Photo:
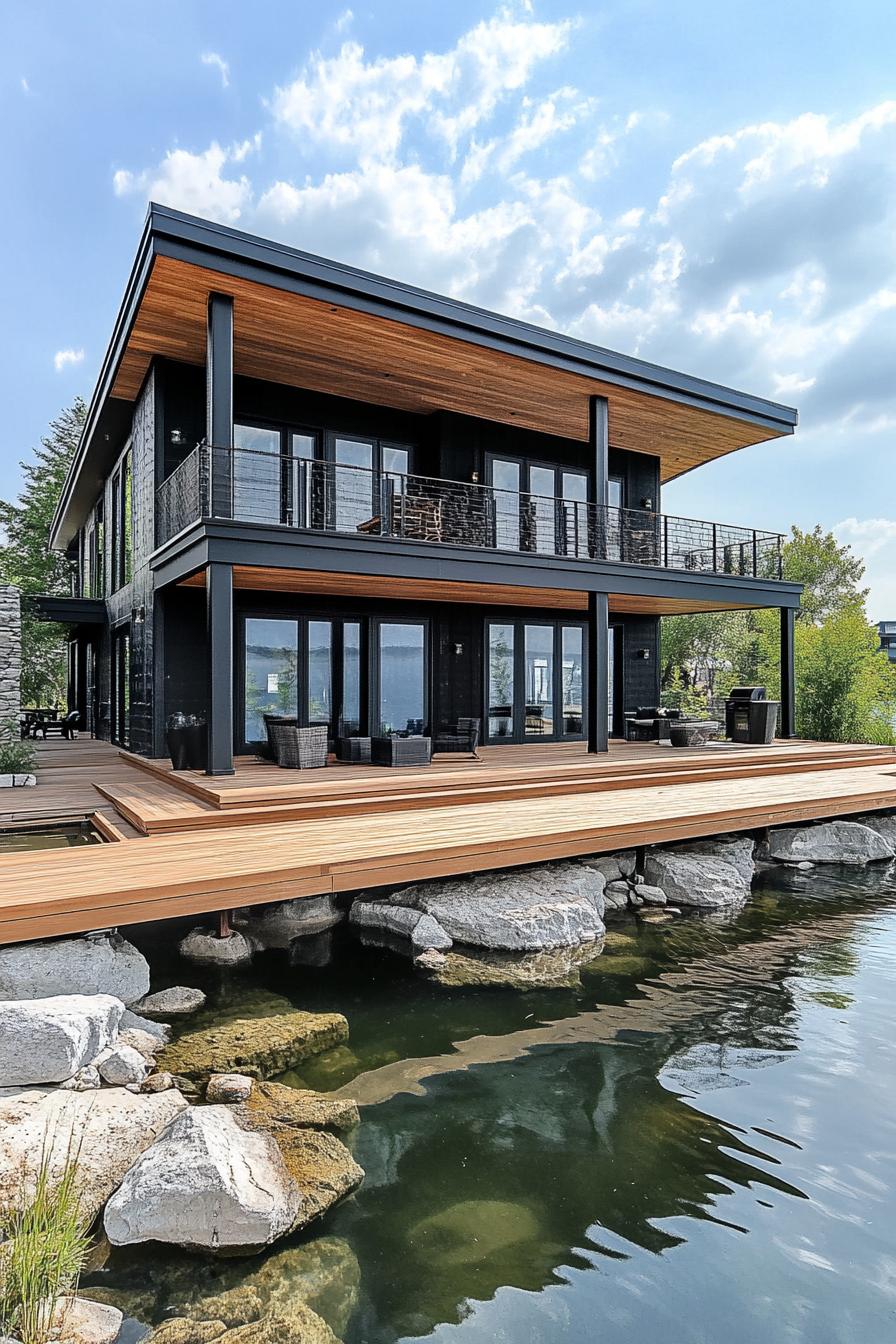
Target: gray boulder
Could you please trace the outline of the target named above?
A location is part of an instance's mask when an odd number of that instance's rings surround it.
[[[201,965],[211,965],[232,968],[250,963],[253,955],[250,943],[240,932],[234,931],[229,937],[220,938],[207,929],[199,927],[191,931],[179,944],[179,952],[185,959]]]
[[[681,905],[707,909],[717,909],[743,904],[750,896],[750,884],[738,869],[723,860],[700,854],[686,854],[672,850],[655,850],[648,853],[645,864],[645,874],[647,885],[659,887],[669,900]]]
[[[628,909],[631,889],[627,881],[623,880],[612,880],[607,883],[604,893],[605,912],[623,910]]]
[[[60,1088],[80,1092],[96,1090],[101,1086],[102,1080],[98,1068],[94,1065],[88,1065],[72,1077],[59,1084]]]
[[[129,1031],[139,1031],[153,1038],[159,1047],[169,1043],[172,1034],[170,1026],[165,1023],[153,1021],[138,1014],[127,1008],[121,1017],[120,1034]],[[135,1041],[130,1041],[138,1048]]]
[[[119,1041],[101,1053],[96,1060],[96,1067],[103,1081],[110,1085],[119,1086],[142,1083],[148,1072],[148,1065],[144,1056],[131,1046]]]
[[[452,939],[432,916],[421,911],[388,902],[355,900],[351,908],[349,919],[351,924],[358,927],[380,930],[408,938],[414,951],[436,950],[443,951],[452,947]]]
[[[186,1016],[200,1009],[206,1003],[206,996],[200,989],[188,987],[178,986],[152,993],[134,1005],[135,1011],[146,1018],[153,1020],[161,1020],[171,1017]]]
[[[153,1096],[138,1096],[120,1087],[83,1092],[54,1089],[33,1089],[0,1101],[0,1209],[19,1208],[23,1199],[32,1199],[44,1151],[48,1154],[51,1185],[59,1181],[71,1151],[78,1155],[75,1186],[81,1209],[91,1222],[139,1156],[189,1103],[176,1090]]]
[[[754,851],[754,842],[749,836],[737,835],[724,835],[675,846],[674,852],[685,854],[703,856],[719,859],[735,868],[746,882],[751,882],[755,872]]]
[[[63,995],[53,997],[0,1003],[0,1087],[19,1086],[63,1082],[94,1062],[97,1056],[116,1039],[123,1006],[119,1000],[108,995],[81,996]]]
[[[43,942],[24,943],[0,948],[0,999],[36,999],[59,995],[111,995],[128,1005],[144,996],[149,990],[149,966],[142,954],[114,930],[79,937]]]
[[[652,886],[644,882],[637,887],[637,895],[643,903],[650,906],[661,907],[667,905],[667,897],[665,892],[657,886]]]
[[[893,847],[883,835],[865,825],[844,821],[832,821],[804,827],[781,828],[771,831],[768,838],[768,852],[771,858],[782,862],[795,863],[806,861],[817,863],[839,863],[854,866],[863,866],[871,862],[888,860],[894,856]]]
[[[334,896],[326,894],[317,896],[299,898],[251,910],[245,928],[247,938],[265,948],[286,948],[297,938],[318,934],[333,927],[342,921],[345,914],[337,907]]]
[[[856,824],[863,825],[879,834],[890,846],[896,856],[896,813],[878,812],[851,818]]]
[[[631,850],[602,855],[591,856],[582,860],[586,866],[595,870],[603,875],[607,883],[632,878],[635,872],[636,858],[635,851]]]
[[[66,1344],[114,1344],[119,1337],[124,1317],[122,1312],[113,1306],[79,1297],[70,1296],[57,1299],[51,1322],[51,1337],[62,1341]]]
[[[391,898],[395,904],[412,907],[432,916],[453,940],[468,945],[511,951],[533,951],[581,944],[601,937],[605,931],[603,921],[605,880],[602,874],[579,863],[546,864],[524,869],[473,874],[461,880],[423,883],[406,889]]]
[[[113,1246],[155,1241],[209,1250],[252,1249],[263,1247],[291,1229],[297,1219],[301,1203],[298,1188],[289,1173],[275,1141],[268,1135],[244,1130],[225,1106],[192,1107],[179,1114],[162,1137],[138,1159],[107,1206],[104,1217],[105,1232]],[[162,1093],[159,1100],[175,1094]]]

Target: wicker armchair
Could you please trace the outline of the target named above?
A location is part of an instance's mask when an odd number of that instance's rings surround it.
[[[480,718],[460,717],[455,726],[446,728],[439,731],[433,743],[433,753],[468,753],[475,759],[479,760],[478,750],[481,722]]]
[[[270,726],[270,732],[273,740],[277,764],[282,768],[293,769],[305,769],[326,767],[327,761],[328,731],[326,726],[316,726],[304,728],[275,723]]]

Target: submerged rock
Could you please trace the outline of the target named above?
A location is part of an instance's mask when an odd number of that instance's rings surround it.
[[[459,1268],[474,1262],[479,1263],[521,1242],[536,1242],[540,1235],[539,1223],[533,1211],[524,1204],[496,1200],[476,1199],[458,1203],[426,1217],[412,1228],[407,1241],[419,1258],[444,1266]]]
[[[299,1128],[326,1129],[340,1132],[349,1130],[359,1125],[360,1119],[357,1104],[352,1100],[304,1089],[294,1088],[275,1083],[261,1082],[256,1085],[247,1100],[233,1108],[240,1122],[254,1128],[259,1122],[274,1122]]]
[[[147,996],[134,1005],[135,1011],[151,1020],[163,1019],[189,1015],[201,1008],[206,1002],[205,993],[197,988],[178,986],[166,989]]]
[[[332,928],[343,920],[345,914],[337,907],[334,896],[326,895],[299,898],[263,907],[253,907],[244,928],[248,939],[266,948],[286,948],[297,938],[321,933]]]
[[[768,837],[768,852],[771,858],[785,862],[841,863],[853,866],[863,866],[871,862],[888,860],[894,856],[894,847],[884,835],[866,825],[838,820],[805,827],[782,828],[771,831]]]
[[[47,998],[36,998],[0,1003],[0,1087],[36,1085],[63,1082],[94,1062],[99,1054],[116,1040],[123,1009],[122,1002],[108,995],[61,995]]]
[[[221,938],[207,929],[199,927],[192,930],[178,945],[179,952],[185,959],[200,965],[210,965],[232,968],[251,963],[252,957],[252,947],[242,933],[234,931],[227,937]]]
[[[531,954],[488,953],[471,949],[462,953],[455,950],[442,957],[441,963],[431,969],[432,979],[444,986],[454,988],[575,989],[581,986],[580,969],[595,960],[601,949],[593,941],[575,948],[560,948]]]
[[[106,1207],[103,1225],[113,1246],[155,1241],[211,1250],[240,1248],[249,1250],[267,1245],[296,1225],[302,1200],[276,1144],[269,1136],[244,1129],[225,1106],[190,1107],[179,1114],[159,1140],[137,1160]]]
[[[229,1331],[221,1337],[223,1344],[341,1344],[324,1320],[301,1303],[297,1303],[288,1316],[270,1316]]]
[[[688,854],[673,850],[653,850],[648,853],[645,863],[645,876],[648,884],[659,887],[669,899],[678,904],[706,909],[716,909],[744,903],[750,895],[750,884],[738,869],[723,860],[702,854]]]
[[[80,937],[12,945],[0,948],[0,1000],[35,999],[63,995],[111,995],[127,1005],[143,997],[149,990],[149,966],[140,952],[115,931],[105,931]]]
[[[305,1012],[294,1008],[289,1001],[272,995],[260,998],[258,1015],[228,1019],[209,1024],[195,1023],[188,1026],[176,1040],[162,1051],[159,1057],[160,1069],[191,1078],[203,1078],[215,1073],[243,1073],[255,1078],[266,1078],[285,1072],[299,1063],[348,1039],[348,1023],[341,1014]]]
[[[178,1317],[165,1322],[154,1330],[147,1338],[145,1344],[210,1344],[225,1334],[227,1327],[222,1321],[216,1320],[194,1321],[186,1318]]]
[[[135,1095],[121,1087],[89,1092],[37,1089],[0,1102],[0,1208],[11,1209],[33,1196],[44,1150],[48,1153],[51,1184],[60,1180],[69,1154],[77,1155],[75,1186],[82,1212],[91,1221],[122,1180],[127,1170],[189,1103],[174,1090],[154,1096]]]
[[[525,869],[474,874],[461,880],[429,882],[407,888],[390,898],[393,904],[411,907],[432,915],[451,938],[463,944],[506,951],[535,951],[590,942],[603,935],[604,879],[600,873],[580,863],[545,864]]]
[[[410,939],[411,948],[417,951],[433,950],[442,951],[452,947],[452,939],[432,916],[419,910],[383,901],[368,901],[356,900],[351,907],[349,918],[352,925],[380,930]]]

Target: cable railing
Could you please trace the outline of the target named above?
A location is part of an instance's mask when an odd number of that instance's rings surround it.
[[[229,519],[247,523],[438,544],[761,578],[781,578],[783,537],[777,533],[662,514],[647,510],[599,506],[587,501],[511,491],[475,482],[459,482],[342,463],[200,444],[162,484],[157,495],[157,544],[161,544],[201,518]]]

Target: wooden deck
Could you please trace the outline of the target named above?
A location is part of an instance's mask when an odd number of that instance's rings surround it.
[[[717,747],[687,752],[653,744],[616,744],[606,758],[589,757],[581,744],[484,750],[482,762],[448,757],[428,769],[400,770],[341,765],[314,772],[286,772],[259,761],[240,761],[235,776],[211,780],[198,773],[172,774],[166,763],[130,757],[105,744],[84,740],[41,747],[37,789],[15,790],[0,817],[0,826],[92,815],[114,844],[0,856],[0,943],[330,892],[337,892],[609,850],[614,848],[896,806],[896,754],[891,749],[794,742],[762,748]]]

